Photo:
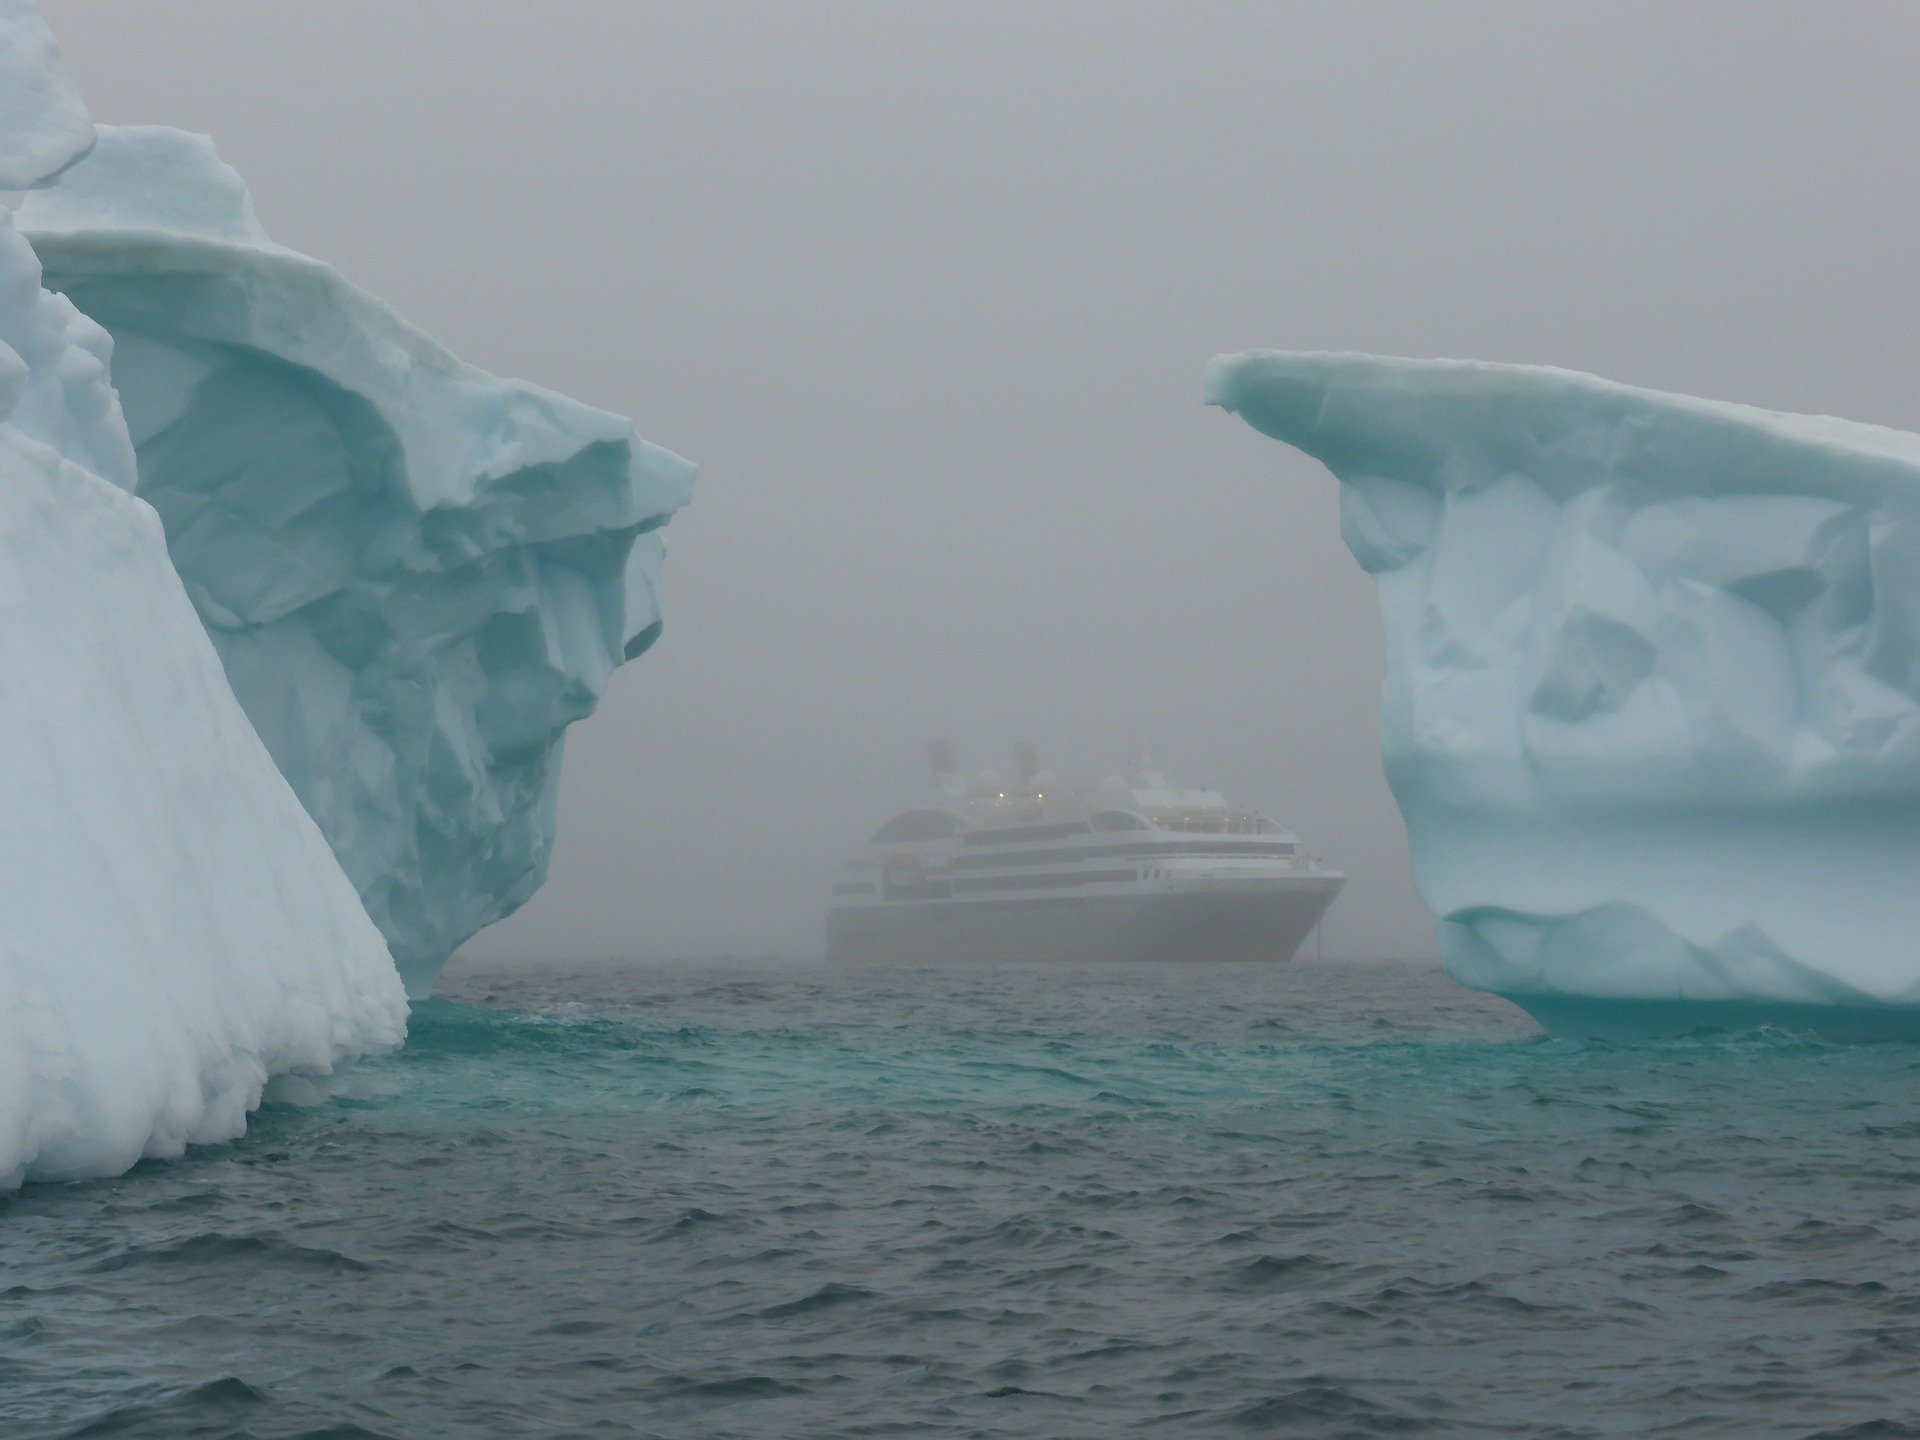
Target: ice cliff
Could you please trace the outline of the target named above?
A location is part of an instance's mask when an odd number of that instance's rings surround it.
[[[1207,398],[1320,461],[1341,481],[1342,536],[1380,590],[1388,665],[1381,707],[1385,769],[1408,828],[1417,885],[1436,915],[1443,961],[1458,981],[1517,1000],[1554,1030],[1627,1034],[1772,1021],[1857,1034],[1920,1032],[1920,435],[1671,395],[1550,368],[1260,351],[1214,361]]]
[[[133,494],[134,452],[108,375],[109,337],[65,299],[44,290],[35,255],[0,208],[0,1182],[118,1173],[140,1159],[239,1134],[270,1076],[285,1071],[323,1072],[349,1057],[402,1039],[407,1005],[387,949],[326,843],[248,723],[171,562],[156,513]],[[37,184],[86,151],[94,137],[43,26],[26,6],[0,0],[0,186]]]
[[[637,438],[629,422],[519,382],[497,380],[465,365],[325,264],[271,242],[257,220],[244,185],[204,138],[162,128],[101,129],[98,149],[24,204],[18,217],[55,287],[114,336],[113,372],[138,456],[138,493],[159,512],[174,562],[246,713],[334,849],[416,994],[460,941],[519,906],[544,880],[553,839],[563,730],[593,710],[614,669],[659,634],[660,525],[688,498],[690,464]]]

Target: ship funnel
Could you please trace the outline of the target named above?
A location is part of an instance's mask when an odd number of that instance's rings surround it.
[[[927,743],[927,755],[933,785],[936,789],[947,790],[952,788],[958,770],[950,741],[935,738]]]
[[[1031,781],[1039,772],[1036,749],[1031,742],[1023,740],[1015,744],[1016,770],[1022,782]]]

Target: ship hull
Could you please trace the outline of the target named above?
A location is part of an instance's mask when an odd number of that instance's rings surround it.
[[[855,960],[1275,961],[1290,960],[1321,918],[1344,882],[1339,876],[1311,875],[1265,885],[1070,895],[892,901],[835,908],[828,920],[828,958]]]

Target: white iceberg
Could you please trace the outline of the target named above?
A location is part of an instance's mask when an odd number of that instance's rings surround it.
[[[35,254],[0,210],[0,757],[0,1182],[118,1174],[140,1159],[238,1135],[273,1074],[316,1073],[404,1038],[406,999],[386,947],[332,853],[249,724],[171,563],[156,513],[133,495],[134,455],[108,375],[110,341],[99,327],[43,287]],[[22,5],[0,5],[0,180],[11,187],[39,182],[92,143],[43,27]]]
[[[1379,587],[1389,665],[1381,706],[1385,769],[1408,828],[1417,887],[1437,917],[1442,958],[1456,980],[1513,999],[1558,1031],[1619,1035],[1774,1022],[1850,1034],[1920,1034],[1920,485],[1920,436],[1874,426],[1663,394],[1551,368],[1258,351],[1216,359],[1208,373],[1207,399],[1320,460],[1342,481],[1342,535]]]
[[[545,878],[553,838],[563,730],[593,710],[614,669],[659,634],[660,527],[688,497],[692,465],[639,439],[628,421],[519,382],[497,380],[465,365],[325,264],[272,243],[256,219],[244,185],[205,138],[159,127],[101,128],[98,149],[24,204],[18,218],[57,288],[115,337],[113,370],[138,454],[139,492],[162,516],[174,561],[254,726],[334,848],[416,994],[460,942],[525,901]]]
[[[63,69],[55,41],[29,0],[0,0],[0,190],[23,190],[43,184],[92,149],[95,132],[79,94]]]

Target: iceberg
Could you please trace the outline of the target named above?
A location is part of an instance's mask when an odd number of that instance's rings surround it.
[[[1384,769],[1407,826],[1417,887],[1436,916],[1441,958],[1457,981],[1520,1003],[1553,1032],[1614,1036],[1781,1023],[1849,1036],[1920,1035],[1920,605],[1920,434],[1660,393],[1548,367],[1258,351],[1214,360],[1206,398],[1317,459],[1340,480],[1342,538],[1378,585],[1388,660],[1381,710]]]
[[[43,283],[39,264],[6,210],[0,210],[0,641],[0,1167],[0,1183],[116,1174],[140,1160],[239,1135],[272,1075],[321,1072],[404,1038],[407,1002],[387,948],[329,847],[253,731],[170,560],[157,514],[133,493],[136,457],[109,376],[108,335]],[[0,184],[36,185],[89,149],[94,138],[38,16],[19,4],[0,4]]]
[[[247,715],[352,879],[414,994],[426,994],[441,963],[468,936],[521,905],[544,880],[553,842],[563,731],[593,711],[615,668],[643,652],[659,633],[660,528],[690,494],[691,464],[638,438],[627,420],[467,366],[324,263],[273,243],[259,223],[244,184],[205,138],[159,127],[101,128],[95,150],[22,205],[18,218],[56,288],[114,337],[113,372],[137,454],[138,492],[161,516],[172,557]]]
[[[96,134],[83,102],[61,63],[56,43],[29,0],[0,0],[0,190],[22,190],[41,186],[92,149]]]

